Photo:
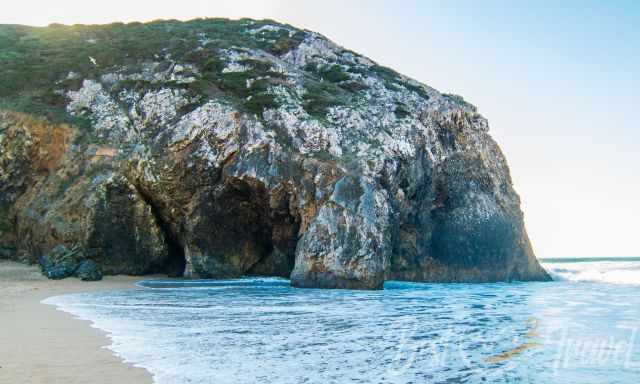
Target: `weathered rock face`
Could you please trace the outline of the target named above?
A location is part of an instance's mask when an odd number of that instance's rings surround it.
[[[550,279],[533,255],[504,157],[488,133],[488,124],[475,108],[457,96],[446,95],[344,49],[317,34],[269,21],[200,20],[187,23],[167,22],[99,27],[58,27],[76,39],[59,44],[87,44],[85,61],[46,83],[57,97],[52,105],[69,123],[57,124],[51,114],[39,117],[13,112],[0,113],[0,247],[6,256],[34,261],[60,244],[83,250],[79,263],[90,260],[106,274],[141,274],[162,272],[189,277],[219,278],[246,275],[290,276],[293,286],[331,288],[380,288],[385,279],[446,282],[472,282]],[[150,31],[168,39],[146,48],[146,56],[100,57],[101,44],[119,45],[118,37]],[[25,28],[11,31],[47,40],[42,31]],[[15,100],[17,94],[6,92],[4,100]]]

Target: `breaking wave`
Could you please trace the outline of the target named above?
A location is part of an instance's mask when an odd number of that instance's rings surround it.
[[[564,261],[557,259],[547,262],[543,260],[542,265],[549,273],[554,280],[559,281],[578,282],[601,283],[617,284],[640,285],[640,260],[634,259],[616,261],[612,259],[571,259]]]

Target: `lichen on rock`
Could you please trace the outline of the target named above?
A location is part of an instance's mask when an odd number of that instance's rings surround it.
[[[82,250],[74,265],[90,280],[105,274],[143,274],[161,272],[188,277],[219,278],[258,275],[290,277],[294,287],[377,289],[388,279],[442,282],[475,282],[550,279],[534,257],[524,226],[519,198],[514,190],[504,156],[489,134],[489,122],[462,98],[442,93],[341,47],[318,34],[270,21],[211,19],[183,23],[171,21],[110,26],[80,26],[37,29],[4,27],[9,35],[39,37],[43,56],[55,52],[51,47],[67,51],[91,38],[94,43],[84,47],[98,65],[82,64],[51,57],[52,72],[45,74],[33,67],[34,82],[3,89],[0,96],[4,109],[29,113],[2,112],[0,120],[0,247],[7,256],[35,261],[61,246]],[[23,55],[6,64],[10,75],[30,66]],[[129,47],[133,38],[150,39],[146,47]],[[27,91],[56,97],[34,97],[21,104]],[[13,39],[11,49],[20,50],[20,39]],[[100,53],[118,47],[109,57]]]

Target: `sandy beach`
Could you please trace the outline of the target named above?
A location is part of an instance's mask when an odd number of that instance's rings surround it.
[[[89,322],[76,319],[50,305],[41,304],[42,300],[49,297],[68,293],[120,289],[137,289],[134,284],[140,277],[108,277],[98,282],[84,282],[74,278],[57,281],[48,280],[41,275],[38,268],[7,261],[0,261],[0,384],[45,383],[83,384],[120,383],[134,384],[153,383],[150,374],[145,370],[125,363],[114,355],[105,346],[109,345],[109,340],[104,332],[91,327]]]

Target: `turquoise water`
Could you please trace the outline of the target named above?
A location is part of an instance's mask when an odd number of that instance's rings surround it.
[[[450,284],[432,284],[388,282],[382,291],[315,290],[292,289],[284,279],[250,279],[179,282],[141,282],[141,290],[67,295],[45,300],[109,332],[112,341],[111,350],[126,360],[149,370],[157,383],[570,383],[640,383],[640,335],[636,335],[640,319],[640,261],[571,261],[544,264],[557,281],[548,283]]]

